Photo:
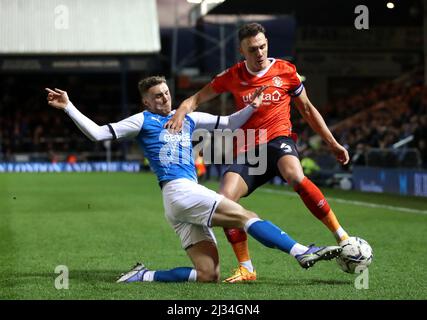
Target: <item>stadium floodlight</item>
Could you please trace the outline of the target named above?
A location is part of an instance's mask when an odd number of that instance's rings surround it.
[[[395,6],[396,5],[392,2],[388,2],[386,5],[388,9],[393,9]]]
[[[211,10],[218,5],[226,1],[224,0],[187,0],[188,3],[192,3],[196,5],[195,8],[197,10],[192,10],[190,13],[190,18],[191,24],[194,24],[199,18],[204,16]]]

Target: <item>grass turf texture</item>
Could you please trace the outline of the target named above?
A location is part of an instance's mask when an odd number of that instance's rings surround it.
[[[64,174],[0,174],[0,299],[213,299],[269,300],[290,299],[427,299],[426,251],[427,215],[334,202],[333,198],[348,199],[423,210],[427,207],[427,199],[392,195],[324,190],[325,194],[345,229],[351,234],[368,240],[374,251],[374,260],[369,270],[369,290],[357,290],[354,285],[355,276],[341,271],[335,261],[318,263],[312,269],[302,270],[293,258],[277,250],[266,248],[250,238],[251,255],[258,273],[258,282],[242,284],[152,283],[116,284],[115,280],[120,273],[126,271],[137,261],[142,261],[151,269],[164,269],[180,266],[192,266],[181,246],[179,240],[164,217],[160,190],[153,174],[100,173]],[[246,207],[278,225],[298,241],[305,244],[314,243],[322,245],[335,243],[331,233],[307,211],[299,198],[279,187],[266,186],[240,202]],[[220,254],[222,280],[238,264],[221,228],[215,228]],[[53,286],[58,275],[54,271],[57,265],[66,265],[69,269],[69,289],[58,290]],[[217,183],[207,183],[208,188],[217,189]]]

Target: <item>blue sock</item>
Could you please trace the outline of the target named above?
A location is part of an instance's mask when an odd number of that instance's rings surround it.
[[[247,231],[250,235],[263,244],[268,247],[273,248],[277,248],[287,253],[290,253],[291,249],[297,242],[290,237],[278,227],[269,221],[259,220],[250,225]]]
[[[186,267],[179,267],[174,269],[159,271],[155,271],[154,276],[154,281],[165,282],[186,282],[191,280],[190,277],[191,272],[194,268]]]

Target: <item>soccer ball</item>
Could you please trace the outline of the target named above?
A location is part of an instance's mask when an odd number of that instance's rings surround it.
[[[373,257],[373,251],[371,247],[366,240],[362,239],[358,237],[351,237],[339,243],[343,250],[338,258],[336,259],[338,264],[342,270],[348,273],[360,273],[370,265],[372,261]]]

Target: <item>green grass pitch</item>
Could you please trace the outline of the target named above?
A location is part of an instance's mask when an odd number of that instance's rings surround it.
[[[253,239],[249,240],[252,258],[258,273],[258,281],[244,284],[150,283],[116,284],[115,280],[120,273],[127,270],[137,261],[142,261],[151,269],[165,269],[178,266],[191,266],[190,261],[180,246],[179,240],[164,218],[160,190],[153,175],[145,173],[23,174],[0,174],[0,299],[206,299],[271,300],[294,299],[427,299],[427,199],[421,198],[324,190],[325,194],[344,228],[351,234],[368,240],[374,251],[374,260],[369,270],[369,289],[356,289],[354,283],[356,276],[341,272],[335,261],[320,262],[308,270],[302,270],[293,258],[277,250],[265,248]],[[244,206],[256,212],[263,218],[273,221],[301,243],[331,244],[335,242],[330,232],[306,210],[300,199],[287,189],[273,186],[267,186],[256,191],[252,196],[241,201]],[[221,264],[221,278],[225,278],[238,264],[221,228],[216,228]],[[59,265],[67,265],[69,272],[69,289],[55,289],[55,268]],[[389,207],[369,207],[363,203],[374,203]],[[396,207],[416,209],[416,212],[405,212]],[[217,183],[207,183],[208,187],[217,190]]]

